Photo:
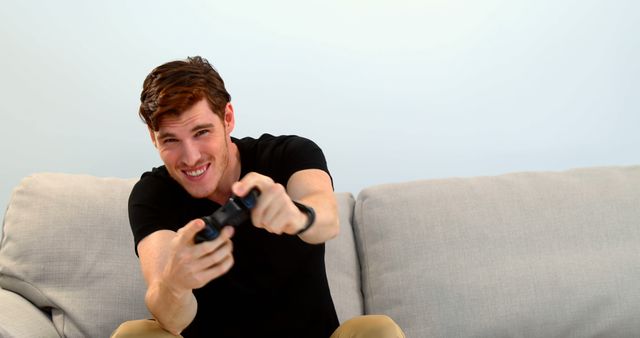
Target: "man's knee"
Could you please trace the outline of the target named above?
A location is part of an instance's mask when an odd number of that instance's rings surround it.
[[[405,337],[404,333],[398,325],[389,317],[385,315],[366,315],[353,318],[343,323],[334,333],[330,338],[403,338]]]
[[[170,338],[183,337],[181,336],[176,336],[161,328],[155,320],[146,319],[144,320],[136,320],[124,322],[112,333],[111,338]]]

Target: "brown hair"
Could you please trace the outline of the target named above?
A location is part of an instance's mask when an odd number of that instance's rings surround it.
[[[145,79],[140,99],[141,103],[139,110],[139,115],[149,128],[155,131],[159,129],[160,118],[165,115],[179,115],[204,98],[208,103],[212,111],[223,119],[225,106],[232,99],[226,90],[222,79],[218,73],[207,60],[199,56],[194,56],[182,61],[174,61],[166,63],[154,69]]]

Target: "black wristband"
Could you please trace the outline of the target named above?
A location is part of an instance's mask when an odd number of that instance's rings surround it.
[[[308,220],[304,227],[299,231],[295,234],[297,235],[301,235],[306,231],[314,224],[315,220],[315,213],[314,209],[301,203],[294,201],[293,200],[294,205],[302,212],[306,214],[308,218]]]

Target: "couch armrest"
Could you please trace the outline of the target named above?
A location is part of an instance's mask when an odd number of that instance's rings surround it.
[[[28,301],[17,294],[0,288],[0,337],[60,337],[47,315]]]

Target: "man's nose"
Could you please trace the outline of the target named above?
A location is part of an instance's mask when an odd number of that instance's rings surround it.
[[[200,152],[197,146],[191,142],[186,140],[183,144],[183,152],[182,160],[185,165],[190,166],[195,166],[198,162],[200,158]]]

